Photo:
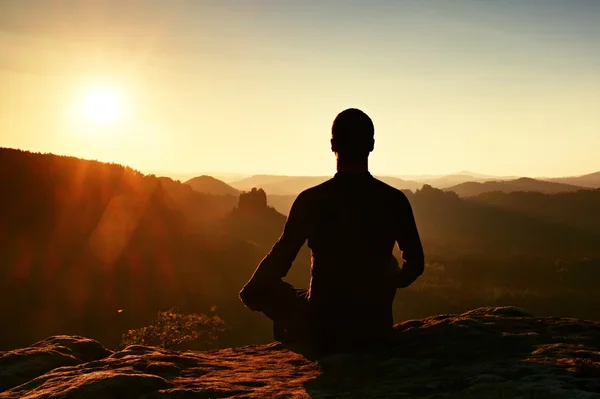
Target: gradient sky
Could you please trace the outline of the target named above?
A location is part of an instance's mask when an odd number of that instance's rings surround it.
[[[0,4],[0,146],[124,163],[142,171],[213,172],[325,175],[335,172],[335,161],[329,147],[330,125],[337,112],[349,107],[360,107],[373,118],[376,129],[376,147],[370,161],[374,173],[404,175],[455,173],[464,169],[495,175],[550,176],[585,174],[600,170],[600,0],[354,1],[322,1],[80,0],[4,0]],[[86,94],[98,88],[113,90],[122,97],[122,117],[112,125],[99,127],[76,112]]]

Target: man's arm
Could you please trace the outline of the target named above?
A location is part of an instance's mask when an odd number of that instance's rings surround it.
[[[396,240],[401,251],[404,263],[396,277],[396,288],[405,288],[414,282],[424,271],[424,253],[411,206],[406,196],[402,192],[401,194],[398,225],[397,226]]]
[[[301,193],[293,203],[282,234],[269,253],[261,261],[250,280],[246,284],[240,293],[240,297],[244,303],[251,309],[256,310],[253,304],[253,298],[260,296],[261,292],[287,275],[290,268],[300,249],[307,238],[307,219],[308,213],[305,194]]]

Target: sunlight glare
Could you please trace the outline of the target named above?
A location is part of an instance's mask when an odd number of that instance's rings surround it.
[[[120,118],[122,111],[122,102],[120,97],[116,91],[105,88],[97,88],[86,95],[81,105],[81,110],[86,119],[97,124],[108,124],[113,123]]]

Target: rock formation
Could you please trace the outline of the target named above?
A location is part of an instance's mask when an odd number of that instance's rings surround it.
[[[27,348],[0,353],[0,398],[253,398],[590,398],[600,398],[600,323],[566,318],[537,318],[516,307],[478,308],[462,314],[437,316],[403,322],[395,326],[397,342],[389,348],[310,360],[277,343],[201,352],[175,352],[134,345],[117,352],[109,351],[96,341],[80,337],[62,336],[51,337]]]

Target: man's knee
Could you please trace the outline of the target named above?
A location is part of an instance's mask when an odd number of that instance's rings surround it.
[[[266,284],[263,283],[259,284],[253,281],[248,282],[242,289],[239,294],[239,296],[244,305],[252,310],[259,311],[264,311],[264,306],[269,306],[273,303],[276,303],[282,299],[280,294],[284,291],[288,291],[294,288],[290,285],[280,280],[278,281]]]
[[[251,310],[256,311],[261,311],[261,305],[264,305],[264,295],[260,295],[260,291],[246,284],[239,293],[239,297],[244,305]]]
[[[276,319],[284,318],[291,313],[298,313],[306,307],[307,303],[306,290],[299,290],[283,280],[280,280],[271,284],[257,286],[251,283],[247,284],[241,290],[239,296],[245,306],[254,311],[259,311],[265,313],[269,318]]]

